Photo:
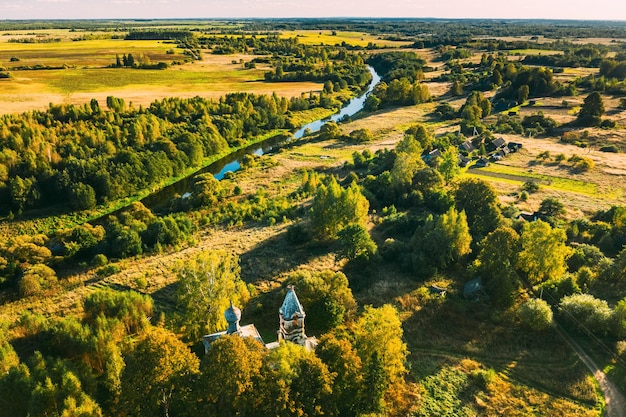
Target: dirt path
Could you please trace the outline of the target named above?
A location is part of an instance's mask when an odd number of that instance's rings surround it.
[[[589,355],[562,329],[559,326],[557,329],[559,333],[594,376],[598,383],[602,391],[605,401],[606,406],[605,417],[626,417],[626,401],[624,397],[617,387],[595,363]]]

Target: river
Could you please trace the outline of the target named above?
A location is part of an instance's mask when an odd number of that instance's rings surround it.
[[[164,188],[142,199],[141,202],[148,208],[155,209],[167,203],[177,195],[184,195],[190,191],[194,176],[204,173],[212,173],[219,180],[223,179],[226,173],[239,170],[241,166],[239,162],[244,155],[248,154],[263,155],[287,140],[280,134],[278,137],[274,137],[232,153],[225,157]],[[372,79],[366,92],[361,95],[350,100],[340,111],[328,118],[314,121],[302,127],[293,133],[293,139],[302,138],[306,132],[316,133],[326,123],[330,121],[340,121],[346,117],[350,117],[362,110],[367,97],[376,85],[382,80],[372,67],[368,66]]]

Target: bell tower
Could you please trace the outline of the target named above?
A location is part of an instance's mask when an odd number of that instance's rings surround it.
[[[304,346],[307,344],[307,337],[305,333],[305,326],[304,322],[306,315],[303,308],[298,299],[293,285],[287,286],[287,293],[280,309],[279,310],[279,321],[278,340],[280,341],[284,340]]]

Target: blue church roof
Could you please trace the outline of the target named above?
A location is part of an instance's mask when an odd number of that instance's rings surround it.
[[[278,312],[282,314],[284,319],[289,320],[297,313],[299,317],[304,317],[305,313],[303,308],[298,299],[293,286],[288,286],[288,290],[282,305]]]

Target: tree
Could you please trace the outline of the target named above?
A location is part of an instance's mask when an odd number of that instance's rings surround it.
[[[523,104],[528,99],[530,90],[528,85],[524,84],[519,87],[517,93],[517,103],[519,104]]]
[[[321,126],[319,135],[322,140],[328,140],[340,138],[342,135],[341,129],[339,127],[336,122],[330,121]]]
[[[354,338],[357,351],[363,364],[369,360],[375,352],[382,361],[387,380],[387,386],[403,382],[406,373],[405,362],[408,351],[406,345],[402,340],[403,331],[398,311],[392,306],[388,304],[379,307],[365,306],[365,310],[356,323],[354,329]]]
[[[437,269],[443,269],[471,252],[470,246],[472,239],[470,234],[466,217],[464,212],[457,212],[452,206],[447,212],[440,216],[428,218],[424,226],[417,228],[412,239],[413,255],[413,268],[415,272],[424,275]]]
[[[544,299],[529,299],[518,308],[517,314],[522,324],[533,331],[542,331],[550,328],[553,324],[553,313],[549,304]]]
[[[338,259],[348,259],[348,261],[352,261],[356,259],[370,260],[377,252],[377,247],[366,228],[360,224],[351,224],[338,232],[338,239],[340,247],[336,255]]]
[[[85,210],[90,209],[96,206],[96,195],[95,191],[92,186],[80,182],[76,184],[73,184],[69,190],[68,194],[68,198],[69,202],[71,208],[75,210]]]
[[[369,206],[369,202],[362,194],[357,184],[353,182],[347,189],[343,189],[337,182],[335,178],[331,177],[327,185],[321,185],[319,186],[311,208],[311,227],[314,234],[318,239],[335,239],[339,231],[350,224],[365,224],[367,217]]]
[[[618,339],[622,341],[626,333],[626,297],[617,303],[614,309],[613,314],[612,322],[613,326],[613,332]]]
[[[348,340],[337,338],[333,333],[327,333],[321,338],[316,350],[316,355],[326,364],[328,368],[335,376],[333,381],[332,392],[333,401],[337,408],[337,416],[355,417],[360,406],[360,399],[366,388],[363,385],[362,366],[362,362],[356,350]]]
[[[302,346],[291,343],[281,343],[279,347],[271,350],[267,356],[255,388],[253,406],[247,415],[264,417],[277,416],[295,416],[310,417],[323,415],[334,416],[335,405],[332,400],[332,387],[333,377],[324,363],[311,352]]]
[[[565,259],[569,256],[570,252],[569,248],[565,245],[566,239],[565,231],[559,228],[554,229],[547,223],[541,220],[537,221],[525,224],[523,230],[520,241],[522,249],[518,256],[517,266],[526,273],[531,284],[535,285],[548,280],[560,278],[566,271]]]
[[[126,335],[134,335],[142,332],[149,328],[149,319],[153,314],[153,302],[150,296],[140,294],[134,291],[117,291],[106,287],[93,292],[86,297],[83,307],[85,315],[83,321],[87,324],[94,326],[101,322],[103,318],[112,319],[122,324]]]
[[[404,392],[405,386],[404,377],[407,371],[404,365],[408,351],[406,345],[402,340],[403,331],[397,310],[389,304],[376,308],[367,305],[364,311],[354,327],[354,334],[355,346],[363,364],[364,374],[365,397],[361,403],[368,410],[380,410],[388,409],[390,415],[393,415],[393,408],[397,406],[395,399],[398,392]],[[383,401],[380,401],[380,391],[384,392]]]
[[[486,235],[497,228],[503,221],[502,215],[499,209],[498,196],[494,188],[489,184],[482,180],[474,178],[464,179],[457,184],[454,191],[455,204],[458,211],[465,211],[471,234],[475,242],[479,242]]]
[[[289,276],[285,281],[284,285],[293,285],[297,289],[300,301],[306,306],[307,316],[307,327],[320,334],[328,331],[343,323],[346,317],[352,317],[356,311],[356,304],[346,276],[341,272],[335,272],[329,270],[311,274],[307,271],[300,271]]]
[[[437,167],[437,169],[441,174],[447,183],[455,177],[459,175],[461,172],[459,165],[459,160],[458,153],[455,147],[449,147],[442,153],[440,161]]]
[[[39,294],[43,290],[52,288],[57,285],[58,281],[55,270],[43,264],[36,264],[26,270],[22,278],[19,283],[19,291],[21,296],[25,297]]]
[[[187,393],[188,385],[192,376],[198,373],[199,360],[174,334],[162,328],[154,327],[139,341],[132,352],[125,358],[126,366],[122,374],[122,396],[120,402],[121,412],[127,415],[144,416],[159,416],[168,417],[172,405],[183,398]]]
[[[541,202],[540,206],[537,212],[543,219],[553,225],[557,221],[563,218],[563,217],[566,212],[564,206],[562,202],[555,198],[550,197],[545,199]]]
[[[601,116],[604,114],[605,110],[601,95],[598,92],[594,91],[586,97],[582,106],[579,112],[577,119],[582,125],[587,126],[598,126],[601,122]]]
[[[456,80],[452,82],[452,85],[450,91],[450,95],[457,97],[463,95],[463,86],[460,81]]]
[[[417,153],[421,154],[423,148],[424,149],[429,149],[431,146],[434,139],[433,133],[422,123],[418,123],[408,128],[405,132],[405,137],[409,136],[417,141],[422,149],[418,149],[412,153]],[[397,148],[396,148],[398,152],[403,151],[407,151],[405,143],[404,145],[398,144]]]
[[[519,287],[519,278],[515,270],[519,248],[519,235],[512,229],[508,227],[501,227],[488,234],[480,244],[480,251],[476,261],[477,271],[482,278],[482,282],[494,305],[505,308],[510,306],[513,302],[515,293]]]
[[[179,263],[176,268],[178,273],[179,283],[177,294],[178,300],[184,311],[182,319],[185,327],[185,335],[190,340],[198,340],[204,334],[224,329],[227,324],[223,314],[231,302],[238,305],[243,305],[249,299],[249,292],[246,285],[240,278],[240,270],[238,257],[220,250],[204,251],[183,263]]]
[[[201,376],[197,383],[196,388],[198,399],[208,406],[206,413],[211,416],[234,416],[243,408],[252,402],[249,396],[254,396],[253,383],[260,375],[263,359],[268,354],[263,345],[254,339],[242,337],[238,335],[224,335],[212,343],[209,350],[202,360],[200,366]]]
[[[1,321],[0,324],[0,378],[8,373],[10,369],[18,365],[19,363],[19,358],[16,353],[12,346],[9,342],[7,330],[8,330],[8,322]]]

